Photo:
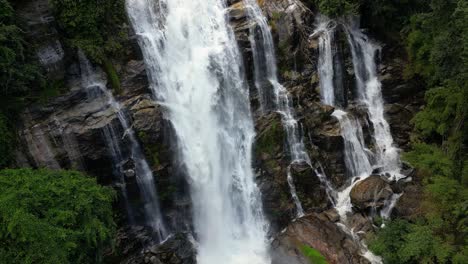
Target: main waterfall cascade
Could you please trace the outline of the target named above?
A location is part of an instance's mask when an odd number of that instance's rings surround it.
[[[118,118],[120,124],[124,131],[124,135],[118,135],[111,123],[103,128],[103,132],[107,146],[113,159],[114,173],[118,177],[117,181],[120,186],[123,198],[130,222],[134,221],[133,209],[128,202],[126,186],[126,177],[136,177],[136,181],[139,189],[144,206],[144,210],[145,224],[152,228],[157,242],[165,240],[169,235],[167,231],[160,211],[159,200],[156,189],[152,172],[146,160],[133,130],[121,104],[115,100],[114,96],[106,87],[105,81],[101,79],[83,53],[79,51],[80,66],[82,81],[82,87],[86,90],[89,100],[102,100],[102,107],[108,107],[113,110]],[[119,138],[126,138],[130,144],[129,151],[130,153],[128,159],[124,158],[123,147]],[[129,169],[124,174],[123,167],[126,162],[133,163]]]
[[[201,264],[269,264],[267,233],[268,226],[263,214],[260,193],[255,183],[251,163],[252,146],[255,134],[250,108],[248,88],[244,79],[241,57],[232,29],[227,24],[224,1],[214,0],[162,0],[158,1],[136,0],[127,0],[127,10],[144,56],[151,87],[156,99],[165,109],[165,118],[170,121],[176,134],[179,154],[186,172],[191,189],[195,235],[197,242],[197,262]]]

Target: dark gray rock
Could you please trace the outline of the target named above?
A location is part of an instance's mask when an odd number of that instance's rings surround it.
[[[359,209],[363,210],[380,208],[384,205],[386,200],[387,200],[392,196],[393,192],[389,184],[381,176],[373,175],[355,184],[351,191],[350,195],[352,204]]]

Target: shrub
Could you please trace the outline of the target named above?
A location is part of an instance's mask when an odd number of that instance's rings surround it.
[[[100,263],[102,250],[111,244],[115,227],[112,210],[112,202],[115,196],[114,191],[107,187],[99,186],[94,179],[74,171],[57,171],[24,169],[12,170],[0,170],[0,263],[18,264],[39,263],[57,264],[76,263]]]

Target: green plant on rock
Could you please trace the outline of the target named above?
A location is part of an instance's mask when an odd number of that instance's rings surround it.
[[[325,257],[317,250],[313,248],[306,245],[304,245],[301,247],[301,251],[304,256],[307,257],[311,264],[328,264],[328,263]]]
[[[270,122],[268,127],[259,137],[256,143],[255,148],[257,153],[266,153],[272,155],[274,154],[275,150],[279,144],[281,145],[283,141],[284,131],[281,122],[275,119]]]
[[[101,263],[101,258],[104,248],[109,247],[114,236],[115,226],[113,218],[112,203],[115,197],[114,191],[107,187],[99,186],[94,178],[88,177],[78,172],[22,169],[14,170],[0,170],[0,263],[19,264],[47,263],[52,264],[81,263]]]

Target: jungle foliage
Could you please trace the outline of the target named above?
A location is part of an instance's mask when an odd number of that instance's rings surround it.
[[[0,263],[20,264],[39,263],[59,264],[74,263],[101,263],[101,258],[104,248],[111,246],[115,230],[115,224],[113,219],[112,204],[115,194],[111,188],[99,186],[94,178],[88,177],[78,172],[22,169],[12,170],[0,170]]]
[[[54,12],[60,28],[68,46],[81,49],[93,61],[97,63],[104,64],[108,58],[117,54],[122,51],[122,43],[127,39],[127,30],[123,25],[126,19],[125,8],[125,0],[83,0],[79,1],[73,0],[50,0],[53,6]]]

